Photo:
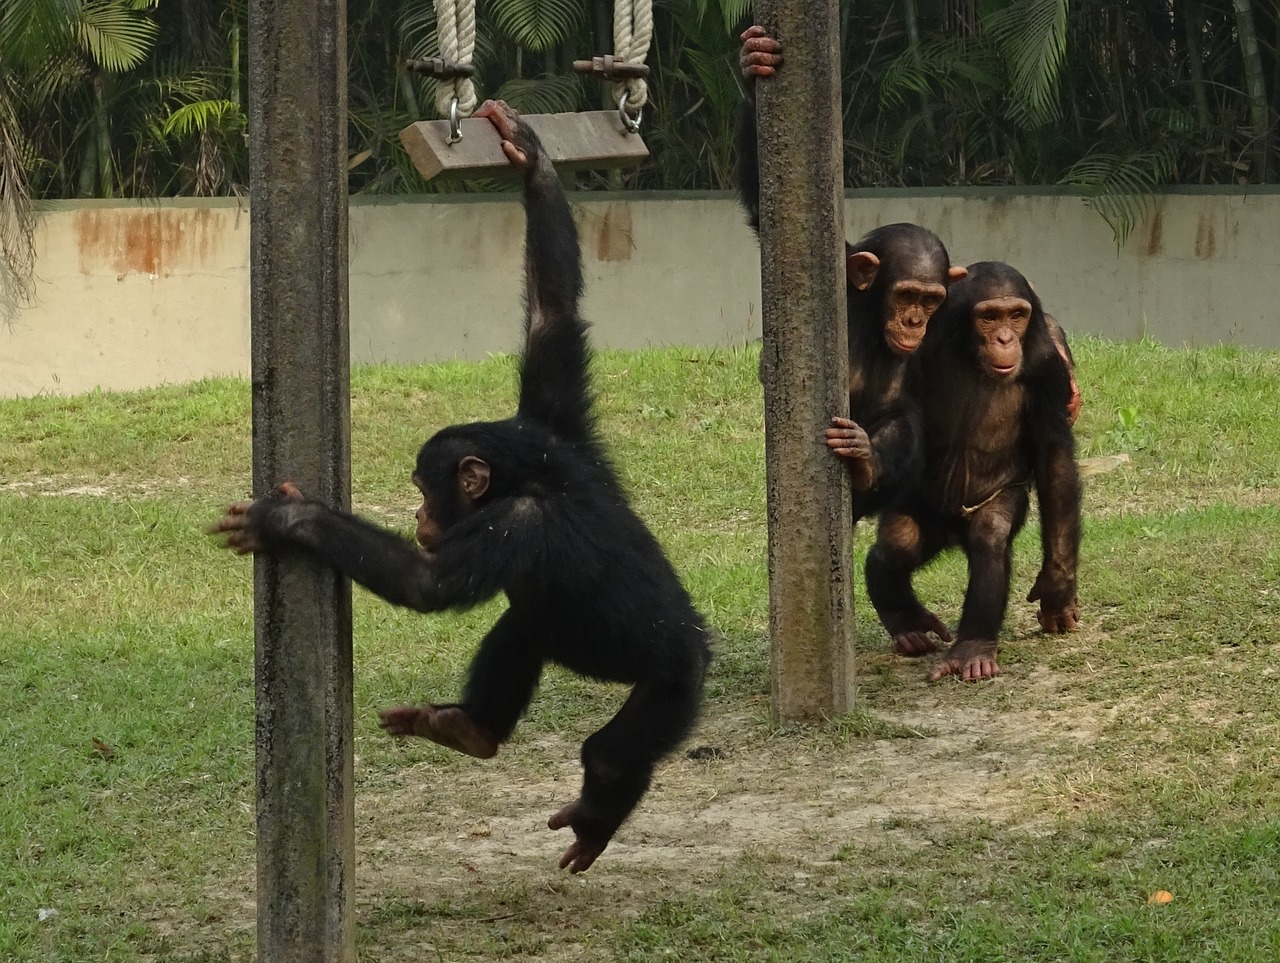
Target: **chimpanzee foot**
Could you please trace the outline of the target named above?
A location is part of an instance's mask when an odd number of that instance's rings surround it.
[[[576,840],[565,852],[559,862],[559,868],[568,870],[574,874],[587,870],[603,852],[609,843],[608,838],[602,841],[585,836],[578,827],[583,820],[584,809],[580,801],[575,800],[558,811],[548,819],[548,827],[553,830],[569,827],[575,828]]]
[[[399,707],[383,711],[380,715],[380,726],[389,733],[398,736],[419,736],[456,751],[479,758],[487,759],[497,755],[499,740],[485,728],[475,723],[461,706],[454,705],[442,706],[428,705],[417,707]]]
[[[935,681],[951,675],[959,676],[962,681],[976,681],[995,678],[1000,672],[996,659],[997,645],[995,641],[968,639],[955,643],[931,673],[930,680]]]
[[[941,642],[950,643],[953,638],[946,625],[933,613],[922,607],[916,614],[899,617],[892,617],[886,620],[886,629],[890,632],[896,651],[904,656],[917,657],[929,654],[938,650]]]
[[[1037,617],[1043,631],[1048,633],[1061,634],[1074,631],[1080,624],[1078,599],[1073,599],[1070,603],[1061,609],[1048,608],[1042,600]]]

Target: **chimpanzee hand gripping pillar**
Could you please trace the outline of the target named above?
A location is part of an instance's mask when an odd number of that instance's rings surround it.
[[[576,838],[559,863],[574,873],[590,868],[648,789],[656,764],[688,735],[698,714],[710,651],[704,624],[661,547],[630,507],[594,422],[587,327],[578,314],[582,280],[577,232],[562,187],[536,136],[507,104],[490,100],[474,116],[489,118],[502,138],[503,151],[523,175],[526,215],[526,316],[517,413],[506,420],[444,427],[421,447],[412,480],[424,498],[417,512],[417,547],[358,517],[310,500],[289,482],[263,498],[234,505],[213,527],[237,553],[307,551],[391,603],[425,612],[468,608],[504,591],[510,605],[479,645],[459,703],[392,708],[382,713],[381,726],[394,735],[419,736],[472,756],[490,758],[509,737],[531,698],[548,659],[589,678],[633,685],[619,713],[582,745],[583,785],[579,797],[549,817],[550,829],[572,828]]]

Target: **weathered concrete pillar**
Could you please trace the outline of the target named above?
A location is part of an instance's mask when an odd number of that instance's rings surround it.
[[[285,479],[297,482],[307,494],[340,508],[350,505],[349,390],[346,140],[346,4],[340,0],[255,0],[249,8],[252,371],[254,491],[260,495]],[[292,556],[255,560],[258,954],[263,963],[352,963],[354,959],[354,845],[351,616],[350,586],[345,579],[305,558]]]
[[[848,414],[846,305],[843,257],[843,174],[838,12],[836,0],[759,0],[755,19],[784,44],[785,65],[775,77],[756,81],[760,156],[762,296],[771,625],[773,649],[773,708],[779,720],[815,720],[847,711],[852,702],[853,680],[850,554],[852,523],[845,471],[825,447],[823,432],[833,414]]]

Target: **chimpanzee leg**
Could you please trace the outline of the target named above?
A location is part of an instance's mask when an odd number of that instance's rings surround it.
[[[1006,490],[966,520],[962,535],[962,546],[968,558],[969,576],[961,619],[957,631],[957,640],[930,677],[936,680],[948,675],[959,675],[965,682],[992,678],[1000,673],[996,659],[998,636],[1007,607],[1011,572],[1013,539],[1026,520],[1029,495],[1021,486]]]
[[[935,557],[948,543],[945,523],[895,512],[881,514],[876,543],[867,555],[865,574],[868,595],[883,625],[891,636],[898,652],[910,656],[919,656],[935,651],[939,646],[930,633],[949,643],[952,636],[943,622],[919,602],[912,585],[912,574]]]
[[[382,727],[397,735],[417,735],[464,753],[482,758],[490,758],[509,737],[531,698],[540,676],[543,664],[543,649],[538,643],[536,632],[509,609],[498,620],[481,643],[471,663],[461,703],[398,708],[382,712]]]
[[[551,830],[571,826],[577,838],[563,856],[559,865],[575,873],[589,869],[648,789],[657,762],[678,746],[691,730],[698,714],[702,685],[702,670],[693,670],[683,677],[638,683],[613,719],[584,742],[581,755],[584,771],[583,785],[579,798],[550,817],[548,824]]]
[[[540,677],[544,661],[544,647],[538,642],[537,628],[523,621],[512,609],[504,613],[486,636],[472,659],[460,704],[476,723],[491,731],[500,743],[508,739],[531,699]]]

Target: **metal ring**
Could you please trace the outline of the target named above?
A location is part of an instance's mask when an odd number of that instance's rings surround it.
[[[625,130],[629,133],[635,134],[640,132],[643,115],[643,110],[638,110],[634,118],[626,111],[625,106],[628,94],[625,90],[619,97],[618,106],[619,118]]]
[[[459,98],[456,96],[452,98],[450,109],[450,133],[446,143],[451,145],[458,142],[462,139],[461,122],[459,115]]]

